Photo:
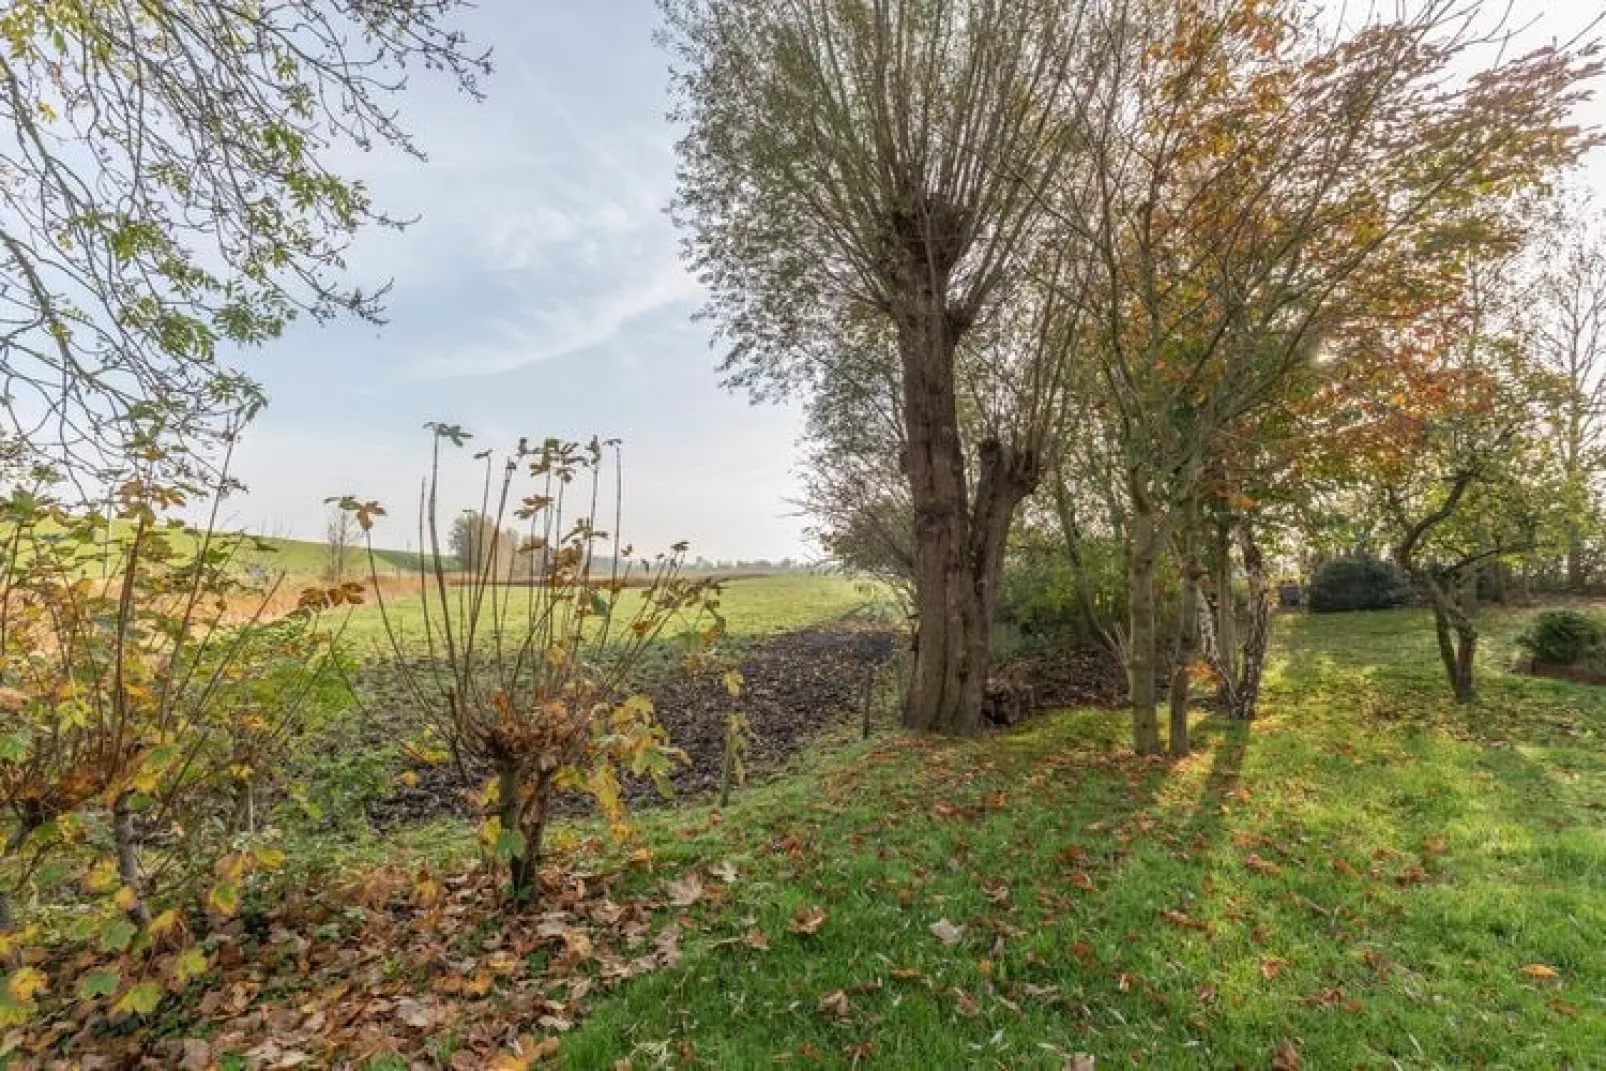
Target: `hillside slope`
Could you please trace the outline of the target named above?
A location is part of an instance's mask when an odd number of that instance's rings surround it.
[[[659,877],[703,890],[680,914],[684,956],[676,967],[626,984],[561,1043],[567,1066],[761,1066],[788,1059],[810,1066],[1068,1066],[1076,1053],[1151,1066],[1590,1066],[1606,1047],[1606,692],[1515,677],[1488,665],[1484,700],[1462,711],[1446,701],[1425,620],[1403,613],[1286,621],[1263,720],[1248,728],[1205,721],[1198,755],[1176,765],[1130,757],[1123,713],[1058,713],[1004,737],[954,744],[897,736],[822,762],[814,773],[756,791],[717,823],[681,817],[653,825]],[[1498,626],[1507,641],[1518,621],[1505,617]]]

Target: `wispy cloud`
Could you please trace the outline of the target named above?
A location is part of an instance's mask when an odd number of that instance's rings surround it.
[[[471,342],[454,352],[429,354],[414,361],[404,372],[411,380],[435,380],[498,374],[584,352],[608,344],[636,322],[661,311],[684,306],[689,312],[702,290],[677,262],[663,263],[646,276],[616,284],[613,289],[583,292],[568,298],[546,301],[533,295],[530,304],[514,316],[501,319],[492,330],[492,337]]]

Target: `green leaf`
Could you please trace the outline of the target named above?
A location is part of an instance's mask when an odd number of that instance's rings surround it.
[[[29,754],[31,739],[29,733],[22,731],[17,731],[0,736],[0,761],[11,763],[21,763]]]
[[[527,840],[519,830],[504,829],[499,832],[495,847],[495,853],[498,859],[505,861],[516,858],[522,858],[527,850]]]
[[[86,1000],[109,995],[116,991],[120,982],[120,972],[115,968],[105,968],[87,973],[81,978],[78,988],[79,998]]]
[[[121,952],[127,949],[138,932],[137,926],[126,919],[119,918],[110,920],[100,928],[100,945],[104,952]]]
[[[18,1002],[5,987],[0,987],[0,1027],[8,1027],[17,1026],[27,1022],[35,1011],[36,1007],[32,1002]]]
[[[154,1010],[161,1001],[163,992],[160,986],[152,982],[142,982],[130,988],[114,1005],[114,1011],[127,1014],[147,1015]]]

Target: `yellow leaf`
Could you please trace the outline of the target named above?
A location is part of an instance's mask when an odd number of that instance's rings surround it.
[[[240,888],[232,882],[225,881],[213,886],[208,892],[208,903],[217,913],[227,916],[231,916],[238,910],[240,897]]]
[[[101,860],[91,866],[84,879],[85,886],[91,893],[102,893],[111,889],[118,881],[118,876],[114,862],[110,860]]]
[[[205,974],[209,966],[205,953],[198,947],[193,946],[180,952],[174,961],[173,970],[175,979],[182,985],[191,979]]]
[[[283,867],[286,857],[285,852],[277,848],[267,847],[256,847],[253,852],[257,865],[264,870],[271,871],[277,871]]]
[[[119,888],[114,897],[114,904],[121,912],[132,912],[137,906],[139,901],[137,895],[131,887],[124,885]]]
[[[25,966],[12,973],[7,980],[6,987],[9,994],[17,1001],[23,1003],[30,1003],[35,994],[48,988],[48,980],[42,972],[35,968]]]

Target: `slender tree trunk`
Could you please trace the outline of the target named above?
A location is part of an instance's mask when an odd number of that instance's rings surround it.
[[[134,906],[128,912],[131,919],[142,926],[148,925],[151,917],[143,895],[143,887],[139,869],[130,793],[122,792],[115,798],[113,806],[113,836],[119,878],[122,884],[132,892],[135,898]]]
[[[1233,570],[1232,561],[1232,518],[1224,512],[1215,521],[1211,559],[1216,600],[1213,618],[1216,646],[1219,654],[1216,668],[1221,680],[1217,700],[1220,707],[1230,712],[1236,690],[1232,684],[1238,677],[1238,649],[1237,624],[1232,587]]]
[[[1576,525],[1570,525],[1567,533],[1566,562],[1566,584],[1570,593],[1581,593],[1587,583],[1583,541]]]
[[[1478,632],[1465,603],[1468,584],[1460,578],[1452,578],[1442,585],[1434,578],[1424,576],[1423,583],[1432,606],[1438,650],[1456,702],[1468,703],[1476,699],[1475,662]]]
[[[1186,756],[1190,750],[1188,722],[1191,669],[1197,653],[1199,633],[1199,587],[1197,563],[1192,560],[1192,538],[1190,534],[1184,538],[1189,545],[1183,550],[1181,603],[1174,665],[1172,671],[1169,700],[1170,726],[1169,751],[1174,756]]]
[[[1156,690],[1157,633],[1154,570],[1159,544],[1156,517],[1146,506],[1135,503],[1129,524],[1130,552],[1128,574],[1128,598],[1130,615],[1128,665],[1134,751],[1141,755],[1157,754],[1160,750]]]
[[[1248,592],[1248,621],[1244,635],[1234,700],[1229,716],[1238,720],[1252,720],[1256,713],[1270,636],[1271,606],[1271,585],[1265,566],[1264,555],[1260,547],[1250,518],[1242,517],[1236,524]]]
[[[1071,568],[1077,602],[1090,634],[1114,657],[1124,664],[1127,656],[1117,625],[1109,624],[1101,617],[1091,595],[1088,575],[1081,548],[1082,535],[1064,478],[1058,476],[1055,481],[1055,504],[1066,549],[1066,556]]]
[[[1454,685],[1455,696],[1458,702],[1471,703],[1476,697],[1474,670],[1478,635],[1474,629],[1468,627],[1456,629],[1458,644]]]
[[[530,836],[531,816],[527,811],[541,806],[539,799],[524,799],[518,765],[511,760],[503,760],[497,765],[498,787],[498,817],[502,831],[514,831],[524,838],[523,853],[508,860],[509,872],[509,889],[512,900],[523,903],[530,899],[540,851],[539,837],[540,829],[537,824],[535,839]]]

